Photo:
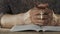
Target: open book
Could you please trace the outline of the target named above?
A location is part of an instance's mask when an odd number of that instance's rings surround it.
[[[21,31],[32,30],[39,32],[40,30],[45,31],[60,31],[60,26],[44,26],[32,25],[14,25],[16,26],[12,27],[10,31]]]

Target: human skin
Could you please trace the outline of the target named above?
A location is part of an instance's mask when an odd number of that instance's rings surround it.
[[[46,9],[41,9],[35,8],[37,9],[32,10],[30,14],[30,16],[32,23],[39,25],[46,25],[51,22],[52,18],[53,18],[52,13],[51,11],[47,10],[46,11],[47,7]]]

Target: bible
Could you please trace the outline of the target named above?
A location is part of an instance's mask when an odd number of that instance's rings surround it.
[[[22,31],[31,30],[39,32],[40,31],[60,31],[60,26],[45,26],[33,25],[16,25],[9,30],[13,32],[18,31]]]

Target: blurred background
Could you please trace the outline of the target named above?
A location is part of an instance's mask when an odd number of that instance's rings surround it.
[[[57,14],[60,14],[60,0],[0,0],[0,13],[7,14],[5,13],[12,14],[17,14],[26,12],[30,9],[34,7],[35,3],[39,3],[37,2],[42,3],[48,3],[49,4],[49,8],[53,10],[55,10],[53,11]]]

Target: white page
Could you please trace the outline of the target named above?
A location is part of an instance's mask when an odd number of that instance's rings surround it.
[[[41,31],[39,30],[48,31],[60,31],[60,26],[41,26],[41,27],[37,25],[31,25],[33,24],[29,25],[16,25],[13,27],[12,28],[10,31],[19,31],[30,30]]]
[[[43,31],[47,31],[45,30],[52,31],[60,31],[60,26],[43,26]]]
[[[39,27],[41,26],[35,25],[31,25],[33,24],[29,25],[16,25],[13,27],[12,28],[10,31],[21,31],[28,30],[32,30],[39,31],[43,29]]]

